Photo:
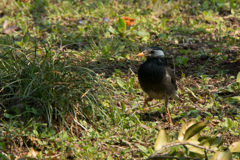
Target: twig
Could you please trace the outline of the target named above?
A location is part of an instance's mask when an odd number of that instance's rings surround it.
[[[190,89],[186,87],[189,92],[197,99],[201,99],[197,97]]]
[[[199,158],[187,157],[179,157],[169,156],[157,155],[153,157],[151,157],[155,159],[156,158],[162,158],[166,159],[164,158],[169,159],[185,159],[198,160],[203,160]]]
[[[213,152],[217,152],[215,150],[211,149],[201,146],[187,142],[178,142],[180,143],[172,142],[174,143],[169,143],[165,145],[159,150],[155,153],[149,156],[146,160],[150,160],[151,159],[156,157],[154,156],[156,156],[164,150],[170,147],[181,145],[189,145],[199,148]]]
[[[77,43],[73,43],[65,45],[60,48],[60,51],[63,52],[63,49],[68,46],[76,44],[76,45],[80,45]]]
[[[80,97],[82,98],[88,93],[90,89],[89,89]]]
[[[0,91],[0,94],[5,88],[4,86]]]
[[[86,131],[88,131],[85,127],[80,124],[75,118],[72,119],[81,127]]]
[[[132,73],[134,76],[135,78],[136,76],[132,69],[130,68],[132,67],[129,68]]]
[[[60,153],[52,156],[46,156],[42,158],[53,159],[54,159],[62,154],[61,151]]]

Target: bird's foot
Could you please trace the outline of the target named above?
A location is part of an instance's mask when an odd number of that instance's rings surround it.
[[[171,124],[173,124],[171,119],[172,118],[168,116],[163,114],[164,113],[160,113],[162,118],[162,119],[166,121],[165,123],[166,125]]]
[[[171,117],[168,122],[168,124],[173,124],[173,123],[171,119]]]
[[[171,118],[170,112],[168,108],[167,107],[168,115],[169,120],[168,118],[169,121],[168,122],[172,124],[173,124]]]

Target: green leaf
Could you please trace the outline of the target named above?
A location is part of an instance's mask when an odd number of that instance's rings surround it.
[[[240,71],[237,76],[237,82],[239,82],[240,84]]]
[[[188,122],[183,124],[179,133],[178,138],[179,141],[183,141],[184,139],[184,135],[186,134],[186,130],[196,123],[198,122],[194,121],[190,121]],[[204,150],[190,145],[186,145],[186,146],[189,150],[189,151],[203,155],[204,154]],[[190,143],[198,145],[200,142],[198,140],[200,137],[200,133],[198,133],[196,134],[187,140],[187,142],[191,142]]]
[[[120,77],[116,77],[116,81],[119,86],[123,89],[127,88],[126,87],[125,88],[126,84]]]
[[[22,45],[23,47],[23,43],[19,41],[15,42],[14,43],[21,47]]]
[[[240,141],[232,143],[229,147],[229,149],[232,153],[236,152],[240,152]]]
[[[145,147],[141,145],[137,145],[138,148],[145,153],[149,152],[148,151]]]
[[[28,111],[32,111],[31,110],[30,106],[26,105],[25,109]]]
[[[38,135],[38,131],[36,130],[34,130],[32,131],[34,135]]]
[[[205,17],[207,16],[207,12],[205,11],[203,11],[204,18]]]
[[[64,140],[68,137],[68,133],[66,132],[61,132],[63,133],[59,134],[59,137],[62,142]]]
[[[201,155],[205,154],[204,153],[204,150],[193,146],[191,145],[186,145],[186,146],[189,150],[189,151],[200,154]],[[192,137],[191,138],[187,140],[187,142],[197,145],[201,144],[200,143],[198,140],[200,136],[200,133],[198,133]]]
[[[154,5],[157,1],[158,0],[152,0],[152,2]]]
[[[136,27],[140,24],[138,22],[137,24],[130,28],[129,32],[131,32],[136,28],[138,28]]]
[[[3,142],[1,143],[0,144],[0,148],[1,150],[5,150],[6,146],[4,142]],[[0,151],[0,153],[1,153],[1,152]]]
[[[129,88],[133,86],[135,79],[132,77],[131,76],[127,82],[127,87]]]
[[[222,144],[222,137],[216,138],[211,138],[206,136],[204,137],[199,138],[201,139],[201,141],[200,145],[206,147],[206,148],[210,148],[216,151],[220,150],[218,148],[218,146]]]
[[[107,158],[107,160],[113,160],[112,156],[109,155]]]
[[[154,146],[155,148],[155,150],[160,150],[164,145],[168,143],[168,139],[166,131],[163,129],[161,129],[159,133],[156,141]]]
[[[204,128],[205,128],[208,122],[206,121],[202,122],[198,122],[193,125],[187,129],[185,134],[184,137],[184,141],[188,140],[189,139],[198,133]]]
[[[38,111],[34,108],[31,108],[32,112],[36,115],[38,115]]]
[[[120,52],[126,47],[123,45],[121,46],[119,46],[115,51],[113,54],[116,55],[120,53],[118,52]]]
[[[119,34],[117,32],[114,28],[110,27],[109,26],[108,31],[113,34]]]
[[[4,117],[10,119],[14,117],[13,115],[6,113],[4,113]]]
[[[240,96],[232,96],[234,97],[230,97],[236,100],[239,100],[240,102]]]
[[[9,160],[9,159],[6,154],[0,151],[0,159],[3,160]]]
[[[126,30],[126,25],[125,21],[121,18],[120,17],[117,24],[118,26],[118,31],[123,32],[127,31]]]
[[[126,110],[126,106],[124,102],[121,102],[122,106],[122,112],[125,112]]]
[[[29,31],[27,30],[25,34],[24,41],[24,43],[27,43],[29,39]]]
[[[222,138],[222,136],[221,136],[215,140],[211,145],[210,147],[215,150],[223,143]]]
[[[204,150],[200,148],[189,145],[186,145],[186,146],[190,152],[199,153],[197,154],[204,155]],[[188,141],[189,142],[193,144],[199,145],[197,144],[200,144],[196,142],[198,141],[190,141],[192,140]]]
[[[138,30],[137,35],[142,36],[147,36],[151,35],[147,32],[139,31]]]
[[[180,131],[178,135],[178,139],[179,141],[183,141],[186,130],[190,127],[196,123],[196,121],[190,121],[188,122],[183,124]],[[196,136],[195,138],[197,138]]]
[[[232,154],[228,148],[226,151],[220,152],[216,152],[213,156],[211,160],[232,160]]]
[[[141,39],[141,41],[146,42],[148,41],[149,37],[147,36],[143,36]]]

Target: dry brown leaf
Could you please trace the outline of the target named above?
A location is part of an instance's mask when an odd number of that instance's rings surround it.
[[[40,153],[36,151],[32,148],[34,147],[31,147],[30,151],[28,152],[27,156],[29,156],[33,158],[35,158],[37,155],[38,154]]]
[[[10,26],[12,27],[7,27],[4,31],[4,33],[9,34],[14,32],[18,30],[19,28],[16,26]]]
[[[151,129],[147,126],[141,123],[140,122],[140,126],[145,129],[148,130],[149,130]]]
[[[29,2],[32,3],[32,0],[21,0],[21,2],[25,3]]]
[[[9,26],[8,21],[9,20],[5,20],[3,24],[3,30],[4,28],[3,33],[8,34],[12,33],[18,30],[19,28],[19,27],[12,25],[13,26]]]
[[[56,154],[52,151],[49,151],[49,155],[52,155],[50,156],[45,156],[44,159],[47,160],[55,160],[59,159],[61,154],[63,154],[61,152]]]
[[[8,21],[6,19],[3,24],[3,29],[5,30],[8,26]]]
[[[15,160],[38,160],[36,158],[26,157],[22,157],[17,159]]]

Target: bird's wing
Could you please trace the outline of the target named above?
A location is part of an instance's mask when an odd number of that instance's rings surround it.
[[[175,90],[177,90],[177,87],[174,73],[172,69],[168,67],[166,67],[166,74],[168,74],[169,75],[171,79],[171,83],[175,86]]]

